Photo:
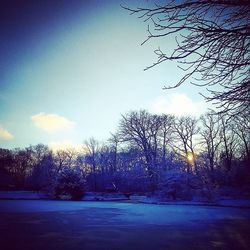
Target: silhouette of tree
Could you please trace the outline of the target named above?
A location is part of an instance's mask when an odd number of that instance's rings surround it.
[[[237,146],[236,134],[234,133],[232,123],[230,123],[230,120],[226,118],[227,117],[221,115],[220,120],[220,136],[222,140],[223,149],[222,150],[221,155],[221,159],[223,163],[223,164],[227,171],[230,171],[232,167],[232,162],[236,152]]]
[[[99,143],[95,138],[91,137],[88,141],[87,139],[84,144],[85,144],[87,150],[87,154],[85,158],[85,160],[91,167],[91,172],[93,179],[92,178],[93,182],[94,190],[95,192],[97,189],[97,182],[96,178],[97,170],[97,161],[99,150],[100,148]]]
[[[160,148],[159,138],[158,138],[161,132],[162,122],[161,117],[157,115],[152,115],[144,110],[137,112],[133,111],[124,115],[122,115],[122,119],[120,123],[120,137],[125,141],[129,142],[133,148],[133,145],[137,146],[143,153],[147,167],[149,177],[151,181],[152,189],[154,189],[156,175],[157,177],[156,169],[158,154],[159,146]]]
[[[216,159],[218,159],[219,149],[220,144],[222,143],[222,139],[220,135],[221,130],[220,123],[220,117],[216,115],[213,113],[207,113],[203,115],[202,115],[200,119],[202,124],[201,135],[202,146],[206,154],[208,161],[209,170],[211,171],[212,177],[213,179],[213,174],[215,167]]]
[[[197,171],[196,157],[195,148],[195,139],[194,137],[199,134],[198,120],[194,118],[188,117],[181,117],[175,119],[174,128],[175,138],[174,149],[176,153],[181,155],[184,159],[187,164],[187,173],[189,173],[193,170]]]
[[[161,135],[160,133],[162,144],[162,167],[165,168],[167,167],[167,146],[169,149],[169,146],[171,142],[171,140],[173,140],[172,136],[173,132],[174,116],[165,114],[162,114],[161,117]]]
[[[119,140],[119,136],[115,134],[112,134],[111,132],[111,137],[109,139],[110,146],[111,150],[112,166],[112,171],[115,172],[117,171],[117,164],[118,166],[117,161],[118,149],[118,145],[120,141]]]
[[[235,116],[233,119],[233,130],[235,134],[237,134],[241,144],[244,157],[248,164],[250,164],[250,117],[245,115],[240,115],[242,116]]]
[[[77,155],[76,151],[73,149],[70,148],[66,149],[61,149],[57,150],[54,154],[55,163],[57,167],[57,171],[58,173],[65,167],[72,167],[73,164]]]
[[[176,46],[173,51],[162,51],[160,47],[154,51],[159,60],[146,68],[146,70],[167,61],[177,61],[181,69],[185,70],[185,75],[176,83],[165,87],[164,89],[175,88],[186,82],[200,86],[206,86],[208,91],[204,96],[207,100],[215,103],[221,112],[226,112],[232,115],[241,112],[249,112],[250,96],[250,1],[246,0],[237,1],[223,0],[214,0],[210,1],[204,0],[183,0],[179,1],[169,0],[162,4],[156,4],[153,6],[136,8],[122,7],[148,23],[148,37],[142,44],[152,39],[166,37],[175,39]]]

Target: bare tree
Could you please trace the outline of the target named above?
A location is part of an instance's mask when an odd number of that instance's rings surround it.
[[[178,87],[185,82],[200,86],[207,86],[208,94],[205,94],[205,98],[209,101],[215,102],[220,110],[233,114],[241,112],[249,112],[250,96],[250,0],[235,1],[223,0],[199,0],[195,1],[189,0],[183,0],[179,1],[169,0],[164,3],[152,6],[149,2],[147,7],[142,7],[134,8],[123,7],[132,14],[136,14],[140,18],[149,23],[148,28],[148,37],[142,44],[152,39],[166,37],[175,39],[176,47],[173,51],[162,51],[160,47],[154,51],[159,60],[145,69],[149,69],[166,61],[176,61],[186,73],[178,82],[165,87],[166,89]]]
[[[236,147],[237,145],[236,136],[233,130],[233,126],[231,122],[226,116],[222,115],[220,117],[220,124],[221,122],[220,130],[220,134],[222,141],[223,148],[221,150],[221,157],[223,161],[224,159],[224,166],[225,166],[227,171],[229,171],[231,170],[233,157],[235,154]]]
[[[198,122],[197,119],[189,117],[181,117],[175,119],[174,128],[175,138],[175,142],[173,145],[175,152],[182,156],[187,164],[187,173],[191,173],[193,170],[197,171],[196,157],[195,148],[195,139],[194,137],[199,133],[199,129],[197,125]]]
[[[115,172],[117,171],[118,159],[117,160],[118,152],[118,145],[120,141],[119,136],[116,134],[111,134],[111,137],[109,139],[111,150],[111,154],[112,152],[111,156],[113,160],[112,161],[112,171]]]
[[[99,147],[99,143],[95,138],[91,137],[90,139],[85,141],[85,145],[87,149],[87,153],[85,156],[85,160],[91,167],[91,173],[93,177],[93,181],[94,191],[98,190],[97,189],[97,182],[96,178],[97,168],[97,162]]]
[[[38,165],[43,159],[44,158],[51,154],[51,151],[48,146],[40,143],[41,144],[39,144],[32,146],[32,145],[27,148],[29,151],[30,152],[33,163],[33,165]]]
[[[69,168],[73,167],[76,162],[77,154],[76,150],[73,148],[66,148],[68,149],[63,149],[57,150],[54,154],[54,158],[57,169],[58,174],[64,167],[68,167]]]
[[[160,134],[162,138],[162,162],[163,168],[166,168],[166,158],[167,148],[170,143],[172,139],[173,126],[174,122],[174,116],[170,115],[163,114],[162,116],[161,114],[161,134]]]
[[[242,145],[244,157],[249,165],[250,163],[250,117],[246,115],[243,115],[239,116],[235,116],[233,119],[233,130],[236,135],[237,133],[239,140],[240,138],[240,144]]]
[[[122,116],[122,119],[120,123],[120,137],[123,138],[123,141],[127,141],[140,148],[143,153],[146,162],[147,170],[149,176],[151,181],[152,189],[154,189],[155,181],[157,171],[157,159],[158,155],[157,153],[160,145],[159,140],[159,136],[161,128],[161,117],[156,115],[152,115],[144,110],[137,112],[131,112],[126,114]]]
[[[97,167],[97,156],[99,148],[99,143],[95,138],[91,137],[90,139],[85,141],[85,145],[87,148],[88,153],[86,154],[90,157],[89,160],[90,165],[91,163],[92,169],[92,173],[96,173]]]
[[[13,163],[11,168],[10,171],[13,175],[15,179],[15,181],[18,186],[23,188],[25,185],[26,178],[31,174],[33,166],[32,152],[30,148],[26,148],[22,149],[16,148],[18,149],[14,149],[13,154]]]
[[[222,141],[221,142],[220,129],[220,120],[218,116],[214,114],[209,113],[205,113],[207,114],[201,116],[202,128],[201,130],[202,144],[204,147],[208,161],[209,161],[209,170],[213,173],[215,166],[216,158],[218,158],[219,152],[219,147]],[[212,177],[213,179],[213,174]]]

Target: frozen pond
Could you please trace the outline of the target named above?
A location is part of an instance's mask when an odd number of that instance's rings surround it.
[[[62,250],[75,249],[103,249],[107,250],[132,249],[221,249],[250,249],[250,209],[201,206],[163,205],[135,204],[123,202],[87,202],[59,201],[33,200],[28,201],[22,200],[0,200],[0,227],[1,249],[58,249]]]

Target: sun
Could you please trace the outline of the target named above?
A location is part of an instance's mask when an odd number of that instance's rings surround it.
[[[189,154],[188,152],[187,159],[189,162],[193,162],[194,157],[193,156],[190,152]]]

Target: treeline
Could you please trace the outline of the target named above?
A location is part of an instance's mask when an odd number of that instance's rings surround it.
[[[180,198],[191,198],[195,196],[204,196],[209,198],[217,188],[228,186],[239,188],[244,187],[249,188],[250,184],[250,121],[247,115],[231,118],[213,113],[207,113],[198,119],[191,117],[176,117],[169,115],[156,115],[143,110],[128,113],[122,116],[116,133],[111,135],[110,139],[103,144],[92,137],[83,143],[81,152],[71,148],[52,152],[47,145],[40,144],[20,149],[0,149],[0,188],[5,190],[16,189],[24,189],[53,192],[58,189],[58,180],[63,180],[75,186],[74,182],[81,182],[85,191],[104,192],[119,191],[127,194],[132,193],[139,193],[156,192],[163,197],[175,199]]]

